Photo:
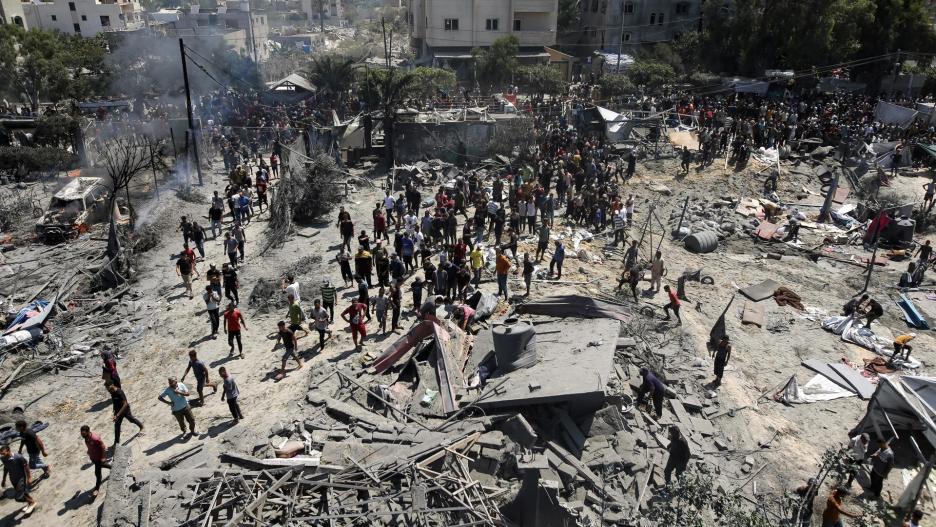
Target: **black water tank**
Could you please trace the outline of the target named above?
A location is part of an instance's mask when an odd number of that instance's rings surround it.
[[[521,323],[514,319],[507,319],[503,325],[495,326],[492,330],[494,349],[499,372],[510,371],[531,365],[537,362],[537,358],[534,327],[526,323]]]

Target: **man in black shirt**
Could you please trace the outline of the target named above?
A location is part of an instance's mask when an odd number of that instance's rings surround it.
[[[222,267],[222,278],[225,297],[232,301],[235,305],[239,304],[238,288],[239,284],[238,278],[236,270],[226,263]]]
[[[667,448],[669,455],[664,471],[664,480],[668,485],[671,480],[671,474],[675,470],[677,478],[684,472],[691,457],[691,454],[688,443],[676,426],[671,426],[669,430],[670,443]]]
[[[126,419],[139,427],[139,436],[144,436],[144,427],[143,423],[134,417],[132,413],[127,399],[122,389],[112,384],[108,384],[107,388],[111,395],[113,406],[113,417],[115,433],[114,436],[114,446],[120,442],[121,426],[124,419]]]
[[[18,420],[15,425],[21,439],[19,453],[21,454],[25,446],[29,459],[28,463],[31,470],[43,469],[43,478],[50,477],[50,468],[43,460],[41,456],[48,456],[44,443],[38,436],[36,432],[32,430],[24,420]]]

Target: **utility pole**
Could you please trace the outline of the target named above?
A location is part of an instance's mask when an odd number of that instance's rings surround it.
[[[324,44],[324,34],[325,30],[324,17],[324,9],[326,0],[318,0],[319,5],[320,27],[321,32]]]
[[[624,38],[623,40],[624,30],[624,2],[619,2],[619,8],[621,20],[620,27],[619,39],[619,43],[617,57],[617,63],[615,69],[615,73],[618,74],[620,73],[620,66],[623,46]]]
[[[199,185],[203,187],[204,183],[200,163],[198,149],[198,136],[195,125],[191,100],[189,80],[187,72],[187,66],[184,43],[182,38],[179,38],[179,42],[185,91],[188,123],[189,130],[191,131],[191,138]]]

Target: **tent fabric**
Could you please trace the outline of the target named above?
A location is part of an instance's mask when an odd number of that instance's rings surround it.
[[[893,125],[897,125],[905,128],[911,124],[916,117],[918,112],[915,110],[884,101],[879,101],[875,107],[874,114],[876,120],[884,124]]]
[[[932,400],[933,394],[936,390],[936,377],[902,377],[895,379],[882,376],[874,395],[869,402],[865,416],[852,432],[852,435],[863,432],[888,437],[892,436],[891,423],[898,433],[910,431],[921,432],[932,447],[936,448],[936,412],[926,399]]]
[[[828,331],[841,336],[842,340],[858,345],[888,359],[892,358],[893,353],[890,347],[891,342],[877,336],[873,331],[861,324],[852,316],[829,316],[821,321],[821,326]],[[904,361],[899,360],[895,361],[905,368],[918,369],[922,364],[912,356],[908,360]]]

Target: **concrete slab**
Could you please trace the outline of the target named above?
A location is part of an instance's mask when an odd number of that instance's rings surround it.
[[[775,291],[780,285],[779,283],[771,279],[767,279],[759,283],[740,289],[739,292],[746,297],[755,302],[758,302],[766,299],[772,297]]]
[[[803,365],[809,369],[826,377],[837,385],[851,392],[858,392],[834,370],[829,365],[826,361],[815,359],[809,359],[802,362]]]
[[[476,404],[483,407],[500,407],[521,406],[565,402],[570,403],[570,413],[597,409],[603,405],[606,395],[606,388],[614,372],[613,361],[618,338],[620,324],[617,320],[568,318],[563,320],[534,325],[538,334],[548,332],[548,338],[537,339],[538,362],[530,366],[509,372],[500,377],[497,372],[487,380],[488,386],[505,380],[493,394],[487,395]],[[494,349],[491,331],[487,330],[481,333],[476,341],[470,362],[478,361]],[[532,391],[528,388],[532,384],[540,384],[540,388]]]
[[[834,371],[852,387],[852,390],[856,392],[862,399],[867,400],[873,396],[876,387],[866,378],[862,376],[859,372],[843,364],[829,363],[829,367]]]

